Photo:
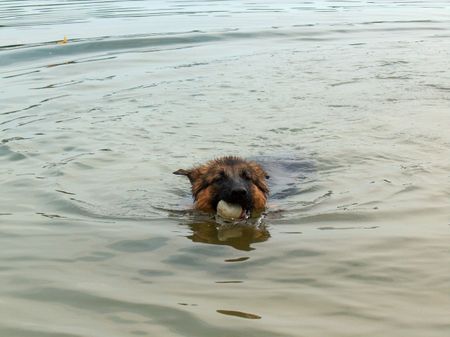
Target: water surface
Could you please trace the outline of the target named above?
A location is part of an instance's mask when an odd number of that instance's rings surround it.
[[[0,189],[0,335],[9,336],[360,336],[447,336],[450,326],[449,272],[450,206],[450,111],[450,5],[445,1],[163,1],[1,1],[0,6]],[[257,159],[270,171],[272,194],[268,216],[260,227],[216,226],[212,220],[185,212],[190,206],[188,181],[170,173],[227,153]]]

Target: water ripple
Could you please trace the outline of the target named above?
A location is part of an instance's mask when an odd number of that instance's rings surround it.
[[[379,34],[385,32],[405,31],[426,33],[428,31],[449,31],[450,29],[441,22],[426,21],[378,22],[387,26],[381,28],[376,25],[372,28],[364,28],[354,25],[345,29],[339,29],[326,27],[302,26],[302,30],[297,26],[289,29],[263,29],[256,31],[239,31],[235,29],[212,32],[201,32],[197,30],[183,33],[149,34],[139,34],[119,36],[107,36],[91,38],[69,38],[66,44],[58,45],[58,41],[50,41],[42,43],[8,45],[0,46],[3,56],[0,60],[0,66],[8,66],[19,63],[28,62],[39,62],[45,60],[64,57],[72,57],[71,61],[66,61],[62,64],[73,64],[80,61],[79,58],[88,55],[115,55],[129,51],[152,52],[198,46],[208,43],[215,43],[221,41],[275,39],[279,40],[288,39],[296,41],[315,41],[348,38],[362,34]],[[371,26],[367,23],[362,23],[361,26]]]

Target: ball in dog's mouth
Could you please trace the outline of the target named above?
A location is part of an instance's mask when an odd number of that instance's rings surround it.
[[[217,214],[221,217],[226,219],[235,220],[244,218],[246,214],[246,210],[243,209],[239,204],[235,204],[229,203],[221,199],[217,205]]]

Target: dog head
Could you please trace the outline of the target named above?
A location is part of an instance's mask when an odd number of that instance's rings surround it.
[[[261,166],[255,162],[244,160],[238,157],[229,156],[216,159],[188,170],[181,169],[174,172],[174,174],[187,176],[192,184],[192,193],[195,200],[195,205],[197,209],[207,212],[216,212],[218,201],[223,200],[229,203],[238,204],[245,210],[259,212],[264,210],[269,190],[266,179],[269,177]]]

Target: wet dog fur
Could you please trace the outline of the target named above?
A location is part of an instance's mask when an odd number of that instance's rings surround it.
[[[172,173],[178,175],[182,175],[188,177],[192,186],[192,194],[194,198],[194,207],[200,211],[210,213],[215,213],[217,209],[217,204],[221,199],[229,203],[238,204],[246,211],[255,214],[261,213],[265,208],[269,190],[267,182],[268,176],[264,169],[257,163],[253,161],[248,161],[239,157],[231,156],[227,156],[212,160],[206,163],[187,170],[180,169]]]

